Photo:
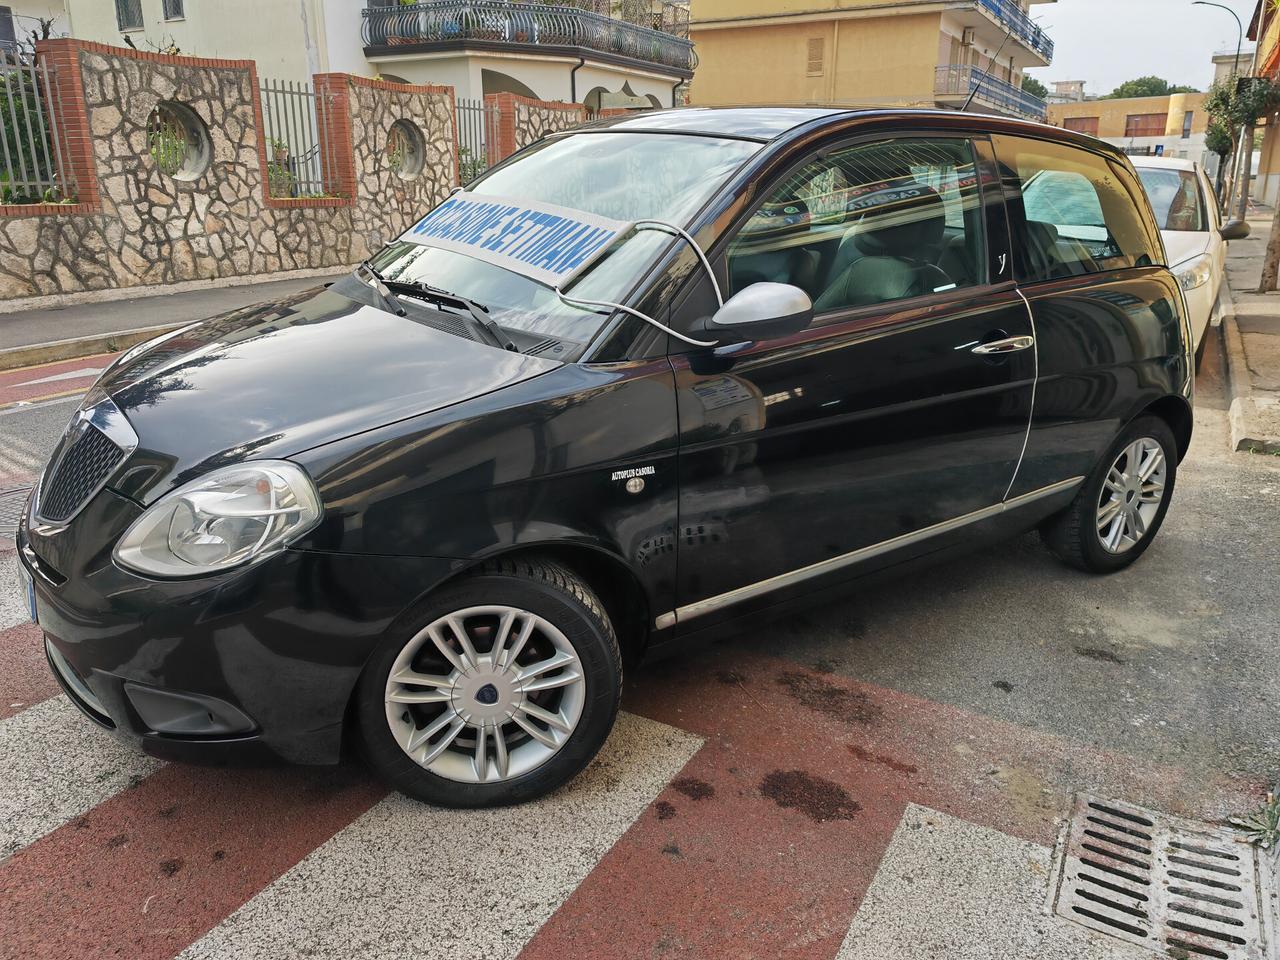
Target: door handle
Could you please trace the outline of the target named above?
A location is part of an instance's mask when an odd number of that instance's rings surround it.
[[[981,344],[972,348],[971,352],[980,355],[998,355],[1016,352],[1027,349],[1033,346],[1035,342],[1034,337],[1029,335],[1019,335]]]

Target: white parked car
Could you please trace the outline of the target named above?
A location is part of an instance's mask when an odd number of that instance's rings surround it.
[[[1222,224],[1212,184],[1198,163],[1185,159],[1145,156],[1131,158],[1148,194],[1160,228],[1168,256],[1168,264],[1180,282],[1186,298],[1197,357],[1201,349],[1205,332],[1218,308],[1219,295],[1224,278],[1227,241],[1248,236],[1249,226],[1241,220]]]

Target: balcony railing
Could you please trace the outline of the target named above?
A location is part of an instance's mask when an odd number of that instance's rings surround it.
[[[1048,61],[1052,61],[1054,50],[1054,43],[1033,21],[1015,0],[976,0],[977,4],[991,14],[1014,33],[1012,34]]]
[[[495,0],[418,0],[414,3],[394,6],[364,8],[362,34],[365,47],[387,47],[472,40],[521,46],[567,46],[585,48],[670,67],[687,74],[697,65],[692,43],[684,38],[572,6]]]
[[[1046,104],[1044,100],[1022,90],[1010,83],[971,65],[946,65],[937,67],[935,75],[935,94],[949,96],[967,96],[976,89],[975,101],[1008,113],[1031,119],[1042,120],[1046,117]]]

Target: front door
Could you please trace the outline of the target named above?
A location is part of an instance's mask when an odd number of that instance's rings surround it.
[[[674,356],[681,432],[680,481],[679,607],[659,622],[702,626],[781,599],[791,592],[840,579],[912,543],[926,549],[930,531],[1001,504],[1013,479],[1029,423],[1036,365],[1029,311],[1011,281],[1003,203],[996,189],[985,195],[978,181],[995,174],[987,143],[923,137],[849,145],[804,161],[764,193],[768,199],[745,218],[722,256],[731,294],[757,281],[793,283],[811,293],[817,314],[810,328],[795,336],[711,355],[696,351]],[[706,308],[696,295],[675,311],[675,323],[688,323]]]

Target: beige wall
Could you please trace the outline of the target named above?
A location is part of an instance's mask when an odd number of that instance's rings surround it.
[[[1125,137],[1127,117],[1131,115],[1166,113],[1165,136],[1181,136],[1185,112],[1191,110],[1195,112],[1192,128],[1192,136],[1202,134],[1207,130],[1208,118],[1203,106],[1206,94],[1179,94],[1169,97],[1158,97],[1099,100],[1062,104],[1050,104],[1048,108],[1048,123],[1063,127],[1065,119],[1076,117],[1099,117],[1098,136],[1103,139]]]
[[[695,22],[706,20],[743,18],[842,10],[855,10],[861,7],[877,7],[896,6],[884,0],[691,0],[691,20]],[[897,6],[904,9],[913,6],[920,6],[923,0],[907,0]],[[938,2],[931,5],[940,10],[946,4]]]
[[[830,100],[912,102],[918,100],[932,102],[935,67],[939,58],[940,12],[842,21],[819,21],[730,28],[690,29],[700,61],[692,87],[691,102],[697,105],[718,105],[738,103],[792,103]],[[818,76],[808,76],[808,42],[818,37],[824,42],[823,72]],[[697,1],[693,15],[703,16],[703,7],[715,7],[717,3]],[[743,7],[761,6],[753,1]],[[813,0],[809,8],[824,1]],[[770,6],[784,5],[772,0]]]

